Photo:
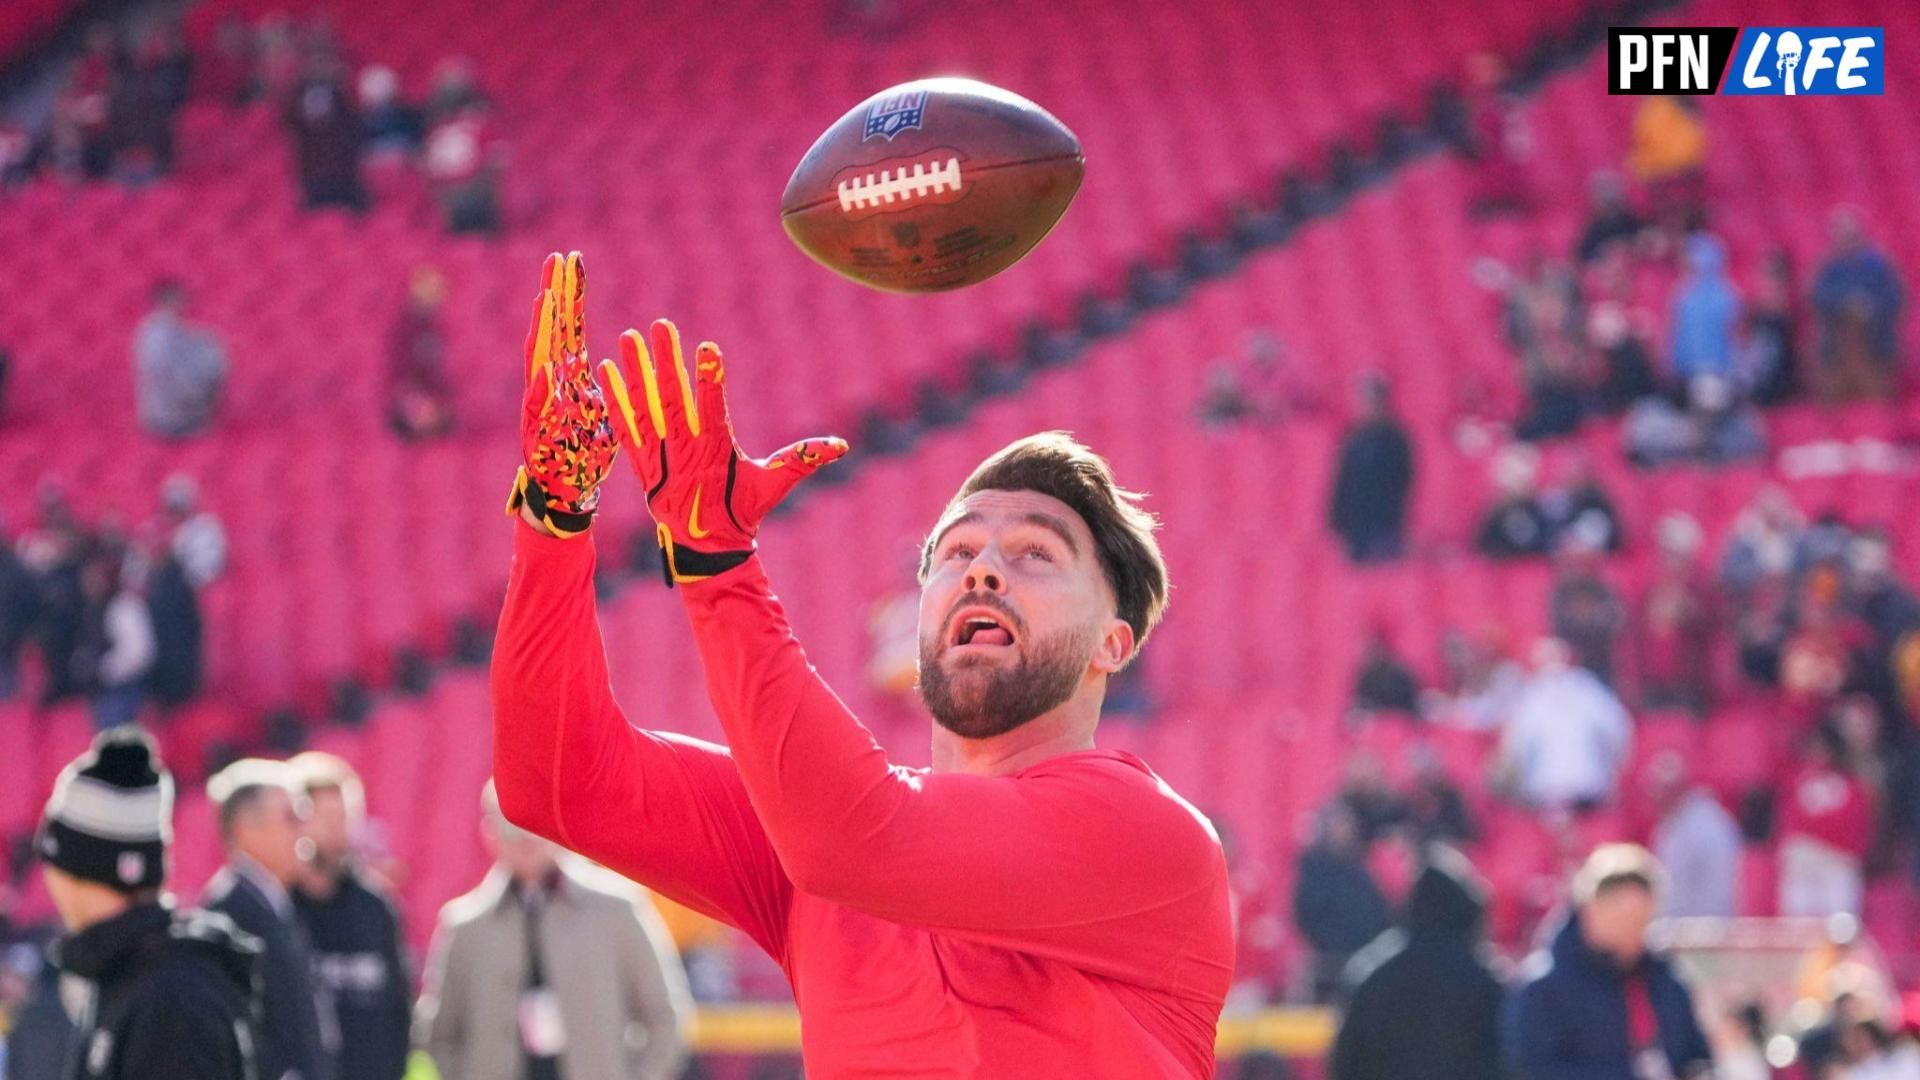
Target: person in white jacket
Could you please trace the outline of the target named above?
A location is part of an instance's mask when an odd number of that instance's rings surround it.
[[[157,645],[151,616],[144,593],[145,561],[137,552],[130,552],[120,564],[103,616],[104,647],[97,668],[99,689],[92,704],[97,728],[102,730],[134,722],[144,697],[145,679],[156,657]]]
[[[1499,761],[1525,802],[1544,810],[1566,810],[1611,802],[1632,743],[1632,719],[1613,691],[1591,671],[1573,664],[1571,651],[1565,642],[1551,638],[1542,640],[1533,651],[1533,672],[1518,691],[1503,734]]]

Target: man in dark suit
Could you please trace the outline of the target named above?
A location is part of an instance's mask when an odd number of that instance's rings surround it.
[[[302,873],[313,842],[305,836],[306,797],[298,791],[286,763],[247,758],[227,767],[208,781],[209,794],[218,809],[221,835],[228,854],[227,863],[209,883],[202,906],[224,914],[265,945],[260,971],[264,1012],[258,1060],[260,1080],[334,1080],[330,1054],[338,1039],[329,1038],[321,1020],[333,1012],[320,998],[322,988],[314,976],[310,945],[296,913],[290,890]]]

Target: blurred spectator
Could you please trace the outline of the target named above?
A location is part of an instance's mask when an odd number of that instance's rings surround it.
[[[1742,839],[1737,822],[1709,789],[1690,780],[1688,763],[1678,751],[1668,751],[1653,762],[1647,773],[1647,798],[1659,817],[1651,835],[1651,846],[1667,874],[1667,886],[1662,895],[1661,914],[1670,917],[1734,917]]]
[[[409,280],[407,301],[390,334],[389,373],[392,425],[401,436],[415,441],[445,434],[453,426],[452,389],[445,368],[446,343],[439,313],[445,298],[445,280],[437,270],[425,266],[416,268]]]
[[[1612,499],[1600,482],[1588,455],[1582,450],[1569,458],[1566,481],[1540,495],[1539,506],[1550,524],[1552,549],[1559,551],[1571,542],[1577,549],[1591,554],[1619,552],[1624,546],[1624,531]]]
[[[1784,488],[1771,484],[1757,492],[1753,500],[1736,518],[1720,567],[1720,582],[1737,597],[1742,596],[1768,579],[1798,573],[1806,564],[1806,520]]]
[[[1538,452],[1524,444],[1515,444],[1505,449],[1495,461],[1494,474],[1500,498],[1485,514],[1477,533],[1476,548],[1484,555],[1497,560],[1544,556],[1550,551],[1553,539],[1553,526],[1541,505],[1537,494]]]
[[[1767,255],[1753,300],[1746,310],[1740,379],[1749,389],[1753,402],[1768,407],[1791,400],[1799,392],[1800,374],[1798,349],[1800,320],[1790,256],[1783,248]]]
[[[1333,491],[1331,525],[1344,541],[1350,559],[1359,563],[1393,561],[1404,553],[1406,508],[1414,476],[1412,449],[1405,427],[1393,412],[1390,385],[1382,375],[1368,375],[1360,384],[1361,419],[1349,429],[1343,441]]]
[[[0,527],[0,701],[11,699],[19,690],[19,663],[22,652],[34,629],[39,611],[39,588],[33,574],[16,552],[4,529]]]
[[[483,100],[476,100],[431,126],[426,141],[425,170],[437,193],[449,233],[495,233],[501,228],[498,191],[501,152],[492,128],[490,106]]]
[[[1691,393],[1696,380],[1704,376],[1731,382],[1735,375],[1735,334],[1741,318],[1741,301],[1726,271],[1726,252],[1721,240],[1707,233],[1694,233],[1685,243],[1686,276],[1677,283],[1673,296],[1671,316],[1671,361],[1675,379]]]
[[[195,64],[193,89],[196,96],[231,106],[238,106],[252,99],[259,92],[255,77],[255,61],[252,34],[245,22],[237,13],[229,12],[221,17],[215,28],[210,52]]]
[[[1504,635],[1496,628],[1488,627],[1476,635],[1450,629],[1443,639],[1442,656],[1446,674],[1444,694],[1430,697],[1422,712],[1429,717],[1438,715],[1449,723],[1480,731],[1494,730],[1504,726],[1525,676],[1521,666],[1505,655]]]
[[[1343,803],[1336,801],[1321,811],[1315,841],[1300,853],[1292,904],[1296,926],[1314,952],[1313,997],[1316,1002],[1331,1001],[1340,984],[1341,974],[1352,956],[1390,927],[1387,901],[1367,868],[1365,845],[1356,819]]]
[[[103,613],[103,650],[98,661],[97,692],[92,706],[97,729],[104,730],[135,722],[145,695],[146,683],[156,656],[155,630],[144,593],[147,573],[144,557],[135,548],[116,558],[111,556],[94,560],[88,572],[100,575],[107,598]]]
[[[1405,800],[1405,824],[1422,850],[1433,844],[1465,845],[1478,839],[1479,831],[1460,789],[1449,777],[1437,755],[1426,747],[1417,747],[1411,753],[1413,768],[1412,782]]]
[[[680,1074],[691,1005],[678,957],[657,914],[624,883],[567,859],[550,842],[514,827],[503,817],[490,781],[483,796],[483,838],[496,863],[477,888],[442,908],[418,1005],[417,1036],[444,1076],[480,1080],[667,1080]]]
[[[113,26],[102,23],[88,28],[82,51],[54,105],[56,156],[58,165],[92,179],[106,178],[112,170],[114,156],[112,118],[113,96],[121,78],[125,63]]]
[[[1839,1032],[1839,1050],[1844,1066],[1827,1074],[1840,1080],[1920,1080],[1920,1051],[1916,1051],[1912,1038],[1897,1037],[1880,1018],[1867,1018],[1856,1021]]]
[[[1704,184],[1704,168],[1708,142],[1697,103],[1688,97],[1648,97],[1640,105],[1633,122],[1632,145],[1627,161],[1629,171],[1648,188],[1653,198],[1655,220],[1672,232],[1690,231],[1700,223]]]
[[[1822,724],[1807,737],[1800,767],[1790,778],[1781,794],[1779,910],[1782,916],[1826,916],[1842,914],[1859,915],[1863,898],[1863,862],[1873,843],[1876,811],[1867,785],[1845,768],[1846,743],[1832,726]]]
[[[204,630],[197,591],[178,551],[164,553],[153,566],[147,582],[146,605],[153,631],[154,655],[146,686],[155,703],[169,709],[191,700],[199,694],[202,679]]]
[[[357,85],[360,113],[367,152],[374,155],[389,154],[412,155],[420,150],[424,137],[424,120],[421,111],[401,100],[399,77],[391,68],[374,64],[362,70]]]
[[[34,578],[38,595],[36,640],[48,677],[40,704],[50,704],[85,691],[89,680],[80,656],[87,629],[87,600],[82,576],[91,545],[58,487],[46,486],[38,494],[38,523],[21,538],[17,549],[22,563]]]
[[[430,128],[453,118],[473,105],[484,103],[486,99],[479,89],[470,64],[462,58],[449,58],[437,64],[432,77],[432,87],[426,108],[426,120]]]
[[[1645,936],[1657,909],[1661,869],[1651,854],[1633,845],[1603,845],[1591,855],[1576,876],[1572,888],[1573,911],[1544,952],[1531,957],[1507,1006],[1502,1035],[1516,1080],[1561,1080],[1584,1077],[1644,1080],[1711,1076],[1710,1049],[1697,1021],[1691,995],[1666,956],[1649,950]]]
[[[249,98],[261,98],[270,103],[283,103],[294,92],[306,70],[294,24],[285,12],[274,12],[262,18],[258,24],[253,52],[255,62]]]
[[[1331,1080],[1485,1080],[1500,1077],[1499,1012],[1504,992],[1483,939],[1486,889],[1464,857],[1448,848],[1433,848],[1400,913],[1400,928],[1381,935],[1354,958],[1348,970],[1353,989],[1331,1052]]]
[[[1617,591],[1600,573],[1599,549],[1591,544],[1592,531],[1569,533],[1556,556],[1556,571],[1549,602],[1550,621],[1553,634],[1568,645],[1576,662],[1610,686],[1614,685],[1616,643],[1625,622],[1625,607]]]
[[[1530,151],[1530,134],[1516,100],[1507,90],[1504,62],[1494,53],[1480,53],[1468,58],[1468,84],[1466,99],[1470,156],[1474,163],[1470,209],[1477,215],[1522,209],[1526,205],[1525,161]]]
[[[364,789],[359,777],[344,760],[326,753],[306,752],[288,762],[296,783],[311,803],[312,858],[293,893],[294,907],[311,942],[316,978],[334,1007],[333,1025],[340,1035],[337,1074],[343,1080],[402,1080],[410,1051],[411,987],[399,917],[384,889],[370,881],[357,862],[353,839],[365,821]]]
[[[1203,425],[1215,428],[1229,428],[1255,416],[1255,406],[1246,388],[1242,384],[1229,359],[1217,357],[1208,368],[1199,411]]]
[[[1417,678],[1405,662],[1394,651],[1390,635],[1386,627],[1377,624],[1370,630],[1362,663],[1355,680],[1351,709],[1361,713],[1384,712],[1412,715],[1418,712],[1420,690]]]
[[[0,1061],[8,1080],[41,1080],[65,1076],[71,1046],[76,1034],[74,1023],[63,1005],[60,994],[60,968],[37,948],[21,944],[13,950],[24,951],[34,962],[35,970],[30,982],[28,996],[9,1017]]]
[[[258,1045],[259,1077],[283,1080],[332,1080],[330,1044],[337,1043],[337,1033],[322,1028],[323,1018],[332,1018],[332,1006],[315,980],[311,945],[296,915],[290,890],[305,872],[302,854],[304,822],[309,806],[284,762],[245,758],[226,767],[208,781],[208,795],[217,808],[221,837],[228,861],[207,885],[203,905],[226,916],[263,945],[259,983],[262,992],[261,1029]]]
[[[1656,467],[1690,459],[1718,463],[1759,458],[1768,449],[1764,422],[1756,408],[1743,398],[1732,380],[1716,376],[1700,376],[1686,386],[1687,407],[1683,409],[1662,398],[1646,398],[1630,409],[1623,432],[1629,459],[1643,467]]]
[[[1661,519],[1657,528],[1658,568],[1636,607],[1633,639],[1642,705],[1650,709],[1683,708],[1704,713],[1712,699],[1712,650],[1719,611],[1710,586],[1697,562],[1704,535],[1698,523],[1689,515],[1675,510]]]
[[[1609,171],[1593,173],[1588,183],[1589,205],[1588,214],[1576,251],[1578,259],[1584,264],[1593,262],[1615,244],[1630,244],[1644,226],[1644,222],[1629,202],[1625,185],[1619,174]]]
[[[1637,403],[1658,393],[1659,385],[1646,329],[1637,317],[1638,313],[1617,299],[1607,298],[1595,302],[1590,308],[1587,323],[1587,342],[1597,355],[1601,368],[1595,395],[1598,409],[1608,415],[1619,415]]]
[[[172,837],[173,786],[149,736],[133,728],[119,728],[96,737],[90,749],[61,771],[37,832],[35,847],[44,862],[46,887],[68,933],[57,953],[64,973],[86,984],[79,1030],[70,1045],[65,1075],[81,1080],[100,1078],[160,1080],[256,1080],[254,977],[258,945],[226,920],[176,908],[163,892]]]
[[[1515,426],[1515,436],[1528,441],[1556,438],[1575,432],[1583,416],[1587,391],[1584,331],[1587,313],[1579,279],[1569,261],[1535,257],[1526,276],[1507,282],[1503,318],[1507,340],[1520,356],[1529,405],[1528,412]]]
[[[1570,649],[1564,642],[1548,638],[1535,647],[1533,673],[1523,684],[1504,732],[1499,753],[1501,766],[1524,801],[1541,809],[1577,809],[1611,802],[1634,736],[1630,716],[1613,692],[1592,672],[1573,663]]]
[[[140,183],[170,173],[174,162],[176,110],[184,103],[192,61],[179,26],[169,17],[145,31],[112,91],[111,122],[116,153],[116,170],[122,178]]]
[[[1830,226],[1831,246],[1813,284],[1813,302],[1820,328],[1822,394],[1830,401],[1889,396],[1894,386],[1898,360],[1898,328],[1906,297],[1904,286],[1888,257],[1866,239],[1857,214],[1847,207],[1834,211]]]
[[[1346,755],[1337,801],[1351,816],[1363,853],[1405,820],[1407,808],[1403,800],[1392,790],[1378,756],[1368,749],[1356,748]]]
[[[339,57],[328,50],[309,56],[304,76],[287,99],[283,117],[293,135],[305,209],[335,206],[364,211],[369,202],[361,173],[362,127],[353,98],[346,85],[344,67]]]
[[[136,331],[133,348],[138,384],[140,421],[149,433],[166,438],[185,438],[198,432],[210,422],[227,375],[226,347],[210,331],[185,321],[186,292],[177,281],[163,280],[152,291],[153,306]]]
[[[205,587],[220,577],[225,568],[228,546],[224,528],[216,514],[201,508],[197,484],[186,473],[174,473],[166,479],[161,492],[163,509],[160,524],[168,533],[168,548],[185,569],[190,584],[196,589]]]
[[[1734,1008],[1717,1012],[1710,1020],[1708,1034],[1712,1049],[1714,1067],[1713,1080],[1774,1080],[1774,1072],[1765,1054],[1768,1037],[1763,1007],[1758,1001],[1750,1001]]]
[[[1819,717],[1838,697],[1850,678],[1854,650],[1865,645],[1866,631],[1839,606],[1839,570],[1828,564],[1815,567],[1802,579],[1799,592],[1796,623],[1780,652],[1779,681],[1790,714],[1806,724]]]

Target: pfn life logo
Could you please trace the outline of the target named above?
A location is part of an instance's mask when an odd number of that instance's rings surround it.
[[[1879,95],[1885,92],[1884,31],[1876,27],[1699,27],[1633,28],[1609,27],[1608,93],[1638,95]]]

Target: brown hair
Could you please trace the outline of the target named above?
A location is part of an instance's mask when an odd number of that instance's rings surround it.
[[[1087,526],[1094,540],[1097,557],[1116,601],[1117,615],[1133,628],[1136,654],[1164,613],[1170,587],[1166,565],[1154,535],[1159,520],[1140,505],[1143,495],[1118,486],[1108,461],[1066,432],[1054,430],[1017,440],[986,459],[968,477],[941,515],[944,521],[971,495],[985,490],[1038,492],[1057,499],[1072,509]],[[919,574],[923,581],[931,568],[935,532],[923,542]]]

